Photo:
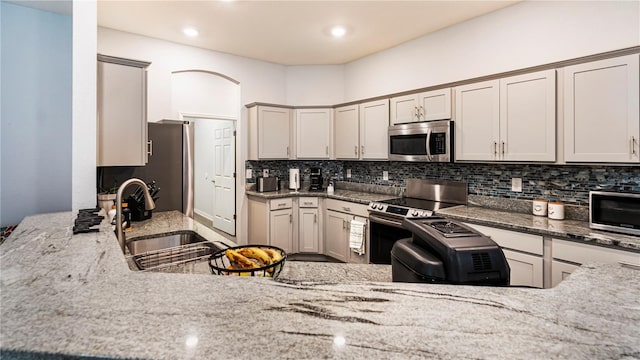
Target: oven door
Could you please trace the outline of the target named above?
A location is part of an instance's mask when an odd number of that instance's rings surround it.
[[[389,127],[389,160],[410,161],[441,162],[449,162],[453,159],[452,152],[452,141],[453,121],[433,121],[417,123],[397,125]]]
[[[370,263],[379,264],[391,264],[391,250],[396,241],[403,239],[412,237],[412,233],[402,227],[402,219],[382,215],[375,213],[369,213],[369,220]]]

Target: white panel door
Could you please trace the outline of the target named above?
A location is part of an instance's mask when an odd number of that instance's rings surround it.
[[[542,257],[522,253],[503,249],[503,252],[506,258],[510,268],[510,285],[519,285],[543,288],[543,261]]]
[[[358,105],[353,105],[337,108],[334,111],[334,153],[336,159],[358,159],[359,155],[359,109]]]
[[[360,126],[360,158],[364,160],[379,160],[388,159],[388,150],[389,104],[389,100],[386,99],[359,104]]]
[[[289,159],[291,150],[290,145],[291,110],[286,108],[266,107],[260,106],[258,109],[258,157],[261,159]]]
[[[498,153],[498,143],[500,134],[499,91],[499,80],[494,80],[461,86],[455,89],[456,102],[455,125],[455,160],[496,160]]]
[[[318,208],[300,208],[299,211],[298,223],[299,235],[298,239],[299,243],[299,252],[308,253],[318,253],[319,249],[319,212]]]
[[[393,125],[397,124],[415,122],[420,120],[418,114],[418,98],[416,94],[411,94],[409,95],[395,97],[390,99],[390,124]]]
[[[270,245],[278,247],[282,249],[287,253],[291,253],[293,250],[293,228],[292,209],[284,209],[282,210],[276,210],[270,211]]]
[[[231,235],[235,235],[235,216],[236,212],[235,199],[235,141],[234,122],[225,120],[214,120],[214,177],[213,181],[214,189],[214,203],[213,226]]]
[[[634,54],[626,56],[571,66],[564,68],[564,92],[565,156],[566,161],[585,162],[624,162],[635,163],[640,162],[639,150],[640,127],[639,112],[639,59],[640,55]]]
[[[442,120],[446,120],[451,119],[451,88],[445,88],[447,89],[442,89],[425,92],[418,95],[418,113],[421,121]]]
[[[500,131],[499,156],[502,160],[521,161],[548,161],[552,162],[556,160],[556,91],[555,70],[549,70],[506,78],[500,80]]]
[[[296,116],[297,140],[297,159],[329,159],[330,138],[331,116],[332,109],[299,109],[295,110]]]

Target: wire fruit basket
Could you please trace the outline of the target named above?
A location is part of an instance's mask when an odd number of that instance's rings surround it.
[[[262,245],[245,245],[228,248],[218,251],[210,256],[209,261],[209,266],[213,275],[239,276],[252,276],[276,278],[281,272],[286,260],[286,252],[280,248],[272,246]],[[250,256],[244,256],[244,265],[249,265],[254,267],[242,267],[237,258],[237,254],[247,254]],[[264,253],[268,254],[270,260],[264,259]],[[247,258],[252,264],[246,263]],[[263,256],[254,256],[257,254]]]

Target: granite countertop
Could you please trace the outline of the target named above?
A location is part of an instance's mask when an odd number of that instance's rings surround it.
[[[640,237],[590,229],[588,222],[572,220],[555,220],[533,215],[491,209],[482,207],[470,206],[457,206],[436,211],[439,214],[453,219],[471,222],[476,224],[499,227],[507,229],[557,237],[572,239],[599,245],[618,247],[622,250],[640,251]]]
[[[343,189],[336,189],[333,194],[329,194],[325,191],[314,191],[304,190],[294,191],[286,189],[272,192],[259,192],[252,190],[247,190],[246,195],[266,199],[273,199],[289,197],[322,197],[348,201],[356,203],[367,204],[373,201],[389,200],[398,197],[398,195],[369,192]]]
[[[348,278],[366,267],[331,265],[320,275],[320,264],[301,264],[306,271],[279,281],[263,278],[245,278],[192,274],[130,272],[110,226],[103,223],[101,232],[73,235],[71,229],[76,214],[65,212],[27,217],[0,247],[0,295],[1,305],[0,358],[61,358],[61,354],[81,357],[167,359],[224,359],[263,356],[287,358],[443,358],[508,359],[553,358],[638,358],[640,353],[640,272],[623,266],[598,264],[584,265],[553,289],[508,288],[393,283],[369,281],[346,281],[336,275],[342,272]]]

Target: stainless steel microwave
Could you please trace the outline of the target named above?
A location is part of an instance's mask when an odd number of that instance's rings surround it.
[[[596,191],[589,192],[589,224],[592,229],[606,230],[616,232],[634,235],[640,235],[640,194],[636,193],[627,193]]]
[[[447,120],[420,122],[389,126],[389,160],[406,161],[439,162],[451,162],[453,159],[453,121]]]

